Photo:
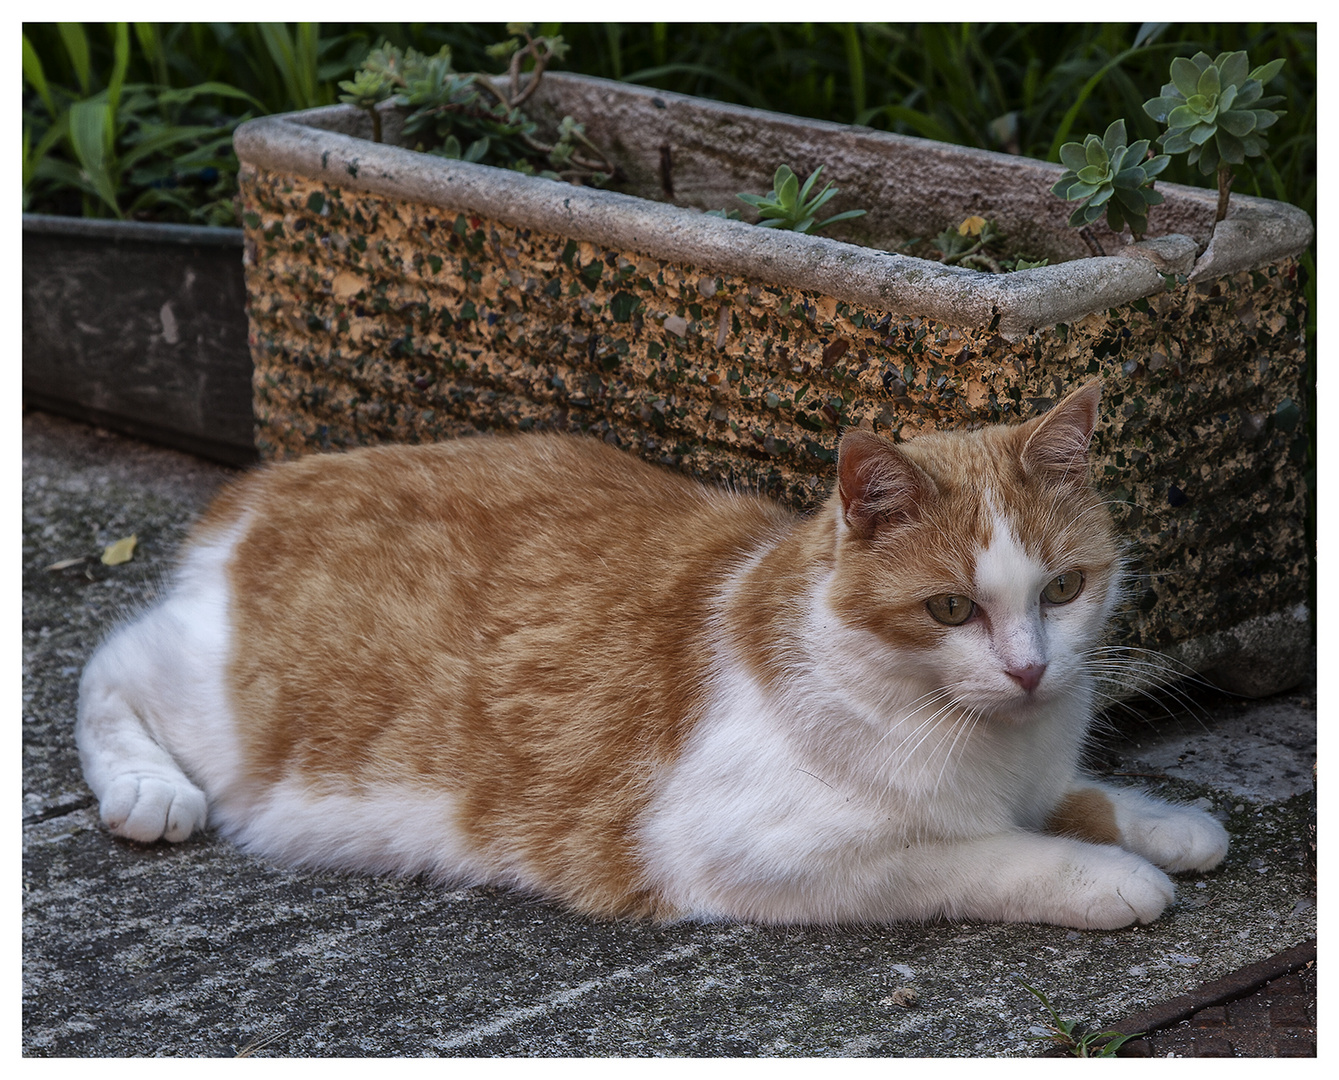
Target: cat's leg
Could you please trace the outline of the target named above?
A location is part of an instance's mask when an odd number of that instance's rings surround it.
[[[1107,930],[1155,920],[1175,898],[1175,887],[1166,874],[1143,858],[1120,848],[1019,830],[969,840],[901,845],[885,857],[820,873],[811,868],[788,880],[775,875],[763,885],[753,873],[738,878],[739,864],[733,865],[729,880],[719,869],[713,880],[698,879],[692,900],[667,888],[668,905],[682,917],[784,923],[861,923],[923,921],[943,918],[993,922],[1021,922]]]
[[[235,793],[245,787],[246,774],[229,699],[227,676],[232,631],[227,566],[241,523],[185,548],[172,588],[164,602],[115,632],[94,654],[81,677],[76,739],[87,782],[99,800],[102,820],[113,833],[144,843],[163,839],[179,843],[207,824],[210,802],[217,812],[238,801]]]
[[[1138,791],[1082,782],[1065,794],[1046,824],[1049,832],[1117,845],[1141,856],[1170,872],[1207,871],[1218,865],[1226,854],[1229,844],[1229,835],[1219,822],[1203,810],[1157,800]]]
[[[1112,929],[1155,920],[1175,898],[1175,888],[1168,876],[1143,858],[1118,848],[1061,837],[1018,831],[954,843],[914,845],[898,855],[880,895],[872,896],[871,910],[862,914],[881,918],[922,919],[941,917],[987,921],[1041,923],[1085,929]]]
[[[81,682],[75,735],[86,781],[99,800],[101,819],[113,833],[144,843],[165,838],[175,843],[184,840],[207,821],[206,795],[188,779],[173,757],[152,734],[145,720],[157,704],[153,677],[161,674],[155,618],[159,612],[152,612],[136,623],[122,629],[99,648],[85,669]]]

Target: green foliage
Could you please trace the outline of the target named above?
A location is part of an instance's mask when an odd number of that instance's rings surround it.
[[[564,116],[553,141],[541,140],[537,126],[519,107],[534,92],[549,63],[567,54],[562,37],[532,36],[526,24],[508,26],[513,36],[486,51],[491,58],[508,60],[509,89],[503,91],[488,74],[455,72],[450,46],[444,44],[433,56],[410,48],[402,50],[386,41],[372,51],[351,80],[340,82],[341,101],[365,109],[372,118],[375,140],[381,141],[380,103],[388,100],[405,113],[402,132],[415,149],[452,159],[503,167],[556,179],[601,186],[615,169],[586,136],[584,125]],[[521,86],[524,63],[530,63],[529,79]]]
[[[1049,1033],[1030,1037],[1035,1041],[1044,1041],[1064,1049],[1074,1056],[1107,1058],[1115,1056],[1117,1051],[1125,1042],[1138,1037],[1144,1033],[1124,1034],[1114,1031],[1080,1032],[1077,1021],[1062,1018],[1042,992],[1023,982],[1023,987],[1040,1001],[1050,1016],[1046,1024]]]
[[[167,213],[207,223],[232,223],[235,165],[230,143],[233,127],[250,113],[222,107],[225,100],[259,107],[252,97],[230,86],[211,82],[179,90],[126,80],[131,52],[129,23],[110,23],[111,65],[102,84],[92,62],[93,47],[81,24],[59,24],[57,28],[67,67],[75,86],[63,85],[49,78],[41,56],[26,32],[23,36],[23,75],[26,88],[23,113],[23,210],[41,208],[59,192],[74,193],[85,216],[127,217]]]
[[[1142,110],[1150,88],[1164,82],[1172,56],[1239,51],[1287,59],[1274,85],[1291,104],[1270,134],[1269,155],[1238,166],[1235,190],[1292,202],[1316,216],[1316,38],[1314,24],[1258,23],[1144,24],[1055,21],[1047,23],[828,23],[771,21],[748,23],[542,23],[536,33],[570,45],[569,66],[583,73],[799,115],[1052,160],[1075,131],[1102,131],[1112,117],[1126,116],[1132,138],[1156,138],[1160,129]],[[178,123],[212,124],[222,130],[247,115],[332,103],[376,45],[384,41],[431,55],[448,44],[457,71],[491,71],[502,58],[497,42],[518,35],[504,25],[466,22],[273,24],[213,23],[132,23],[125,83],[184,91],[210,83],[226,85],[248,97],[201,95],[172,107]],[[100,23],[24,25],[24,168],[31,171],[51,126],[51,112],[29,74],[31,51],[41,64],[56,109],[106,88],[116,62],[112,37]],[[24,188],[32,210],[110,215],[107,204],[75,187],[45,179]],[[183,199],[223,206],[237,165],[226,151],[217,190],[184,172],[173,191]],[[166,220],[203,220],[201,214],[172,203],[154,203],[133,212]],[[1197,184],[1201,172],[1177,154],[1159,180]],[[79,169],[69,144],[57,133],[44,153]],[[124,211],[140,193],[127,187],[117,194]],[[172,175],[171,150],[151,157]],[[81,55],[72,58],[66,38]]]
[[[737,197],[755,208],[759,214],[758,225],[789,230],[807,234],[840,221],[856,218],[867,214],[864,209],[847,210],[818,221],[817,214],[839,191],[831,181],[817,195],[810,195],[824,166],[818,166],[802,185],[789,166],[783,164],[775,171],[772,189],[765,197],[741,192]]]
[[[1077,228],[1091,223],[1105,214],[1110,229],[1119,234],[1128,222],[1134,237],[1139,238],[1148,230],[1147,207],[1163,203],[1163,196],[1153,189],[1154,180],[1166,167],[1170,160],[1167,154],[1148,157],[1150,141],[1143,139],[1127,146],[1125,121],[1121,119],[1110,124],[1101,138],[1090,133],[1082,143],[1070,142],[1060,148],[1060,158],[1067,169],[1050,191],[1067,200],[1080,202],[1067,223]]]
[[[1190,58],[1178,57],[1171,62],[1169,83],[1163,86],[1161,95],[1144,103],[1144,112],[1168,128],[1157,141],[1168,154],[1188,153],[1187,161],[1205,175],[1213,174],[1220,164],[1241,165],[1247,157],[1263,156],[1266,143],[1265,132],[1287,113],[1271,108],[1285,99],[1281,96],[1263,97],[1263,87],[1280,73],[1285,62],[1282,58],[1250,70],[1246,51],[1222,52],[1213,61],[1203,51]]]

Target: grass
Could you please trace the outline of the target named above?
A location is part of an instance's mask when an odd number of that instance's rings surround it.
[[[1058,161],[1058,146],[1125,116],[1131,140],[1157,137],[1159,129],[1141,107],[1166,82],[1169,61],[1177,55],[1245,48],[1255,63],[1280,55],[1287,60],[1278,88],[1288,99],[1288,114],[1272,133],[1269,161],[1243,170],[1234,190],[1290,201],[1315,214],[1316,40],[1314,24],[864,24],[846,23],[632,24],[545,24],[543,33],[561,33],[572,47],[565,69],[814,118],[865,125],[922,137]],[[430,52],[449,43],[458,70],[494,70],[486,48],[506,36],[505,26],[483,24],[123,23],[119,24],[25,24],[25,76],[30,52],[44,72],[45,93],[24,79],[25,129],[35,150],[55,110],[111,89],[115,81],[185,91],[208,85],[191,103],[214,108],[217,128],[247,115],[329,104],[370,49],[384,40]],[[1201,185],[1204,181],[1178,158],[1164,179]],[[55,198],[45,187],[39,200]]]

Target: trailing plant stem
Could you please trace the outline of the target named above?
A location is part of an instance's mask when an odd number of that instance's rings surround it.
[[[1217,170],[1218,194],[1215,224],[1225,219],[1229,202],[1231,186],[1235,178],[1234,173],[1225,163],[1220,162]]]

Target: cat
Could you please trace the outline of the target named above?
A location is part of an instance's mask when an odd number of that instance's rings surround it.
[[[1122,559],[1105,506],[1088,483],[1088,448],[1100,411],[1096,380],[1024,424],[925,434],[900,444],[857,428],[840,438],[834,493],[808,517],[760,497],[711,488],[592,439],[556,434],[502,435],[313,456],[259,469],[224,490],[195,526],[164,602],[114,633],[91,658],[81,680],[76,736],[84,771],[110,832],[137,842],[182,841],[209,823],[247,850],[282,863],[513,887],[591,916],[775,923],[863,923],[937,919],[1034,922],[1103,930],[1156,919],[1175,897],[1167,871],[1208,871],[1226,855],[1229,835],[1210,814],[1083,778],[1077,763],[1096,706],[1092,658],[1119,597]]]

